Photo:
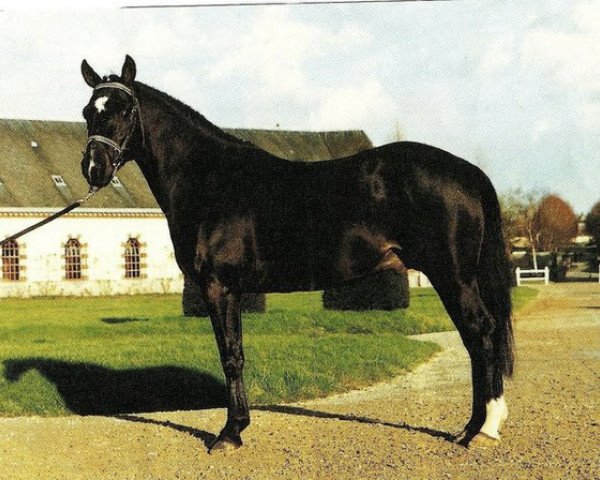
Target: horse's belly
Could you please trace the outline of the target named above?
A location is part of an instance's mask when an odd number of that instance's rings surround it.
[[[261,291],[270,292],[312,291],[318,288],[314,273],[315,269],[315,253],[306,231],[302,228],[289,228],[271,238],[265,248],[260,248],[261,269],[260,280],[254,287]]]
[[[268,256],[263,257],[264,272],[261,281],[256,287],[263,291],[283,292],[321,290],[383,270],[402,271],[406,268],[401,258],[402,247],[394,240],[374,230],[364,226],[347,225],[340,228],[325,228],[316,232],[309,226],[302,229],[291,229],[281,236],[276,248],[270,248]]]

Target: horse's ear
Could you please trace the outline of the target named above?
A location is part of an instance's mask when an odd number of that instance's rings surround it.
[[[123,84],[130,86],[132,85],[136,75],[136,65],[134,60],[127,54],[125,60],[123,67],[122,66],[121,80]]]
[[[87,62],[84,58],[81,65],[81,70],[83,77],[85,81],[90,87],[95,88],[98,84],[102,82],[102,79],[93,69]]]

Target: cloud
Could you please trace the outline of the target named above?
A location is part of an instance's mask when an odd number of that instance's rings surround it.
[[[10,118],[81,119],[80,112],[88,94],[79,73],[79,67],[83,58],[87,58],[100,74],[105,74],[111,71],[103,69],[108,65],[113,69],[120,69],[124,56],[123,41],[127,34],[119,26],[122,20],[120,12],[111,13],[109,19],[106,11],[29,11],[7,12],[0,15],[0,68],[4,72],[0,77],[0,88],[3,94],[0,98],[0,116]]]
[[[141,14],[131,13],[127,17],[132,24],[127,27],[132,38],[130,43],[136,55],[153,60],[159,58],[163,59],[168,63],[176,63],[181,64],[182,60],[204,55],[211,51],[220,51],[218,42],[213,34],[202,29],[197,17],[190,15],[183,10],[178,10],[167,16],[154,16],[146,12]],[[218,36],[223,37],[225,32],[221,32]]]
[[[234,37],[229,32],[217,33],[221,47],[227,54],[213,64],[210,69],[210,80],[217,81],[235,75],[253,76],[264,86],[263,93],[275,96],[294,96],[306,97],[306,90],[311,88],[311,82],[307,72],[308,64],[320,58],[349,53],[352,48],[359,44],[369,43],[370,36],[365,30],[355,25],[344,26],[337,30],[320,26],[315,23],[305,22],[292,18],[288,8],[263,9],[253,21],[249,22],[250,28],[240,32]]]
[[[172,26],[168,24],[153,21],[143,25],[135,34],[133,40],[133,48],[138,55],[161,57],[174,54],[174,44],[173,40],[182,33],[175,32]]]
[[[580,10],[576,9],[571,19],[580,26],[574,30],[568,29],[566,25],[560,27],[544,26],[537,27],[529,31],[524,38],[522,50],[523,60],[526,67],[533,68],[561,83],[570,87],[586,90],[596,90],[600,88],[600,31],[597,24],[584,20]],[[594,12],[600,18],[600,2]]]
[[[577,124],[586,131],[597,135],[600,130],[600,103],[594,99],[591,98],[577,105]]]
[[[597,2],[581,2],[576,4],[573,10],[572,17],[579,28],[588,31],[596,30],[600,24],[600,4]]]
[[[573,8],[563,15],[563,21],[559,23],[539,25],[529,30],[524,37],[521,51],[523,66],[530,75],[536,75],[543,80],[545,90],[554,96],[561,95],[564,99],[568,99],[570,116],[569,120],[584,132],[597,134],[600,130],[600,104],[597,99],[600,93],[600,3],[579,2]]]
[[[514,54],[515,50],[515,36],[510,34],[500,35],[492,41],[483,54],[481,58],[479,66],[480,72],[484,75],[493,75],[509,67],[513,62],[515,58]]]
[[[182,68],[177,68],[173,69],[170,69],[162,75],[159,81],[163,89],[171,95],[178,98],[188,98],[196,94],[198,90],[198,84],[197,77],[186,69]]]
[[[385,116],[392,111],[394,102],[374,73],[363,73],[364,58],[357,54],[357,49],[370,47],[374,37],[368,30],[351,22],[319,22],[302,20],[292,15],[292,8],[268,8],[259,11],[232,34],[231,29],[212,31],[208,51],[219,51],[220,55],[207,62],[207,81],[217,88],[242,82],[245,89],[243,103],[256,105],[239,120],[242,124],[250,123],[271,125],[277,123],[293,128],[329,129],[360,128],[373,121],[376,115]]]
[[[547,118],[540,118],[534,123],[531,134],[531,140],[535,143],[542,141],[546,135],[558,129],[554,122]]]
[[[378,80],[372,78],[358,84],[329,89],[322,92],[318,100],[319,108],[312,113],[310,123],[312,128],[317,130],[340,129],[356,129],[366,124],[373,123],[374,119],[381,118],[391,125],[395,117],[394,99],[385,90]]]

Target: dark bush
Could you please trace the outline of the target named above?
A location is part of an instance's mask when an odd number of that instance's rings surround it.
[[[206,317],[208,314],[199,286],[185,279],[182,300],[183,314],[186,316]],[[242,312],[265,312],[266,308],[266,298],[264,294],[242,294]]]
[[[323,304],[326,309],[337,310],[391,310],[409,307],[409,295],[408,276],[406,272],[400,273],[393,271],[384,271],[339,287],[323,291]]]

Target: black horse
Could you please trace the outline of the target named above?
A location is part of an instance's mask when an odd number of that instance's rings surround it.
[[[136,81],[136,65],[128,55],[119,76],[100,77],[84,59],[81,74],[94,93],[83,111],[89,135],[81,170],[94,190],[106,186],[123,163],[135,159],[167,219],[178,264],[185,276],[201,286],[210,314],[229,391],[227,422],[210,451],[240,447],[241,433],[250,423],[242,372],[244,362],[240,308],[241,292],[274,292],[322,289],[385,269],[417,268],[429,277],[462,337],[471,359],[473,391],[472,414],[460,439],[465,444],[495,443],[499,438],[498,429],[508,413],[503,397],[503,377],[513,373],[510,284],[511,274],[502,233],[498,200],[491,182],[478,168],[442,150],[416,143],[400,142],[328,162],[306,163],[285,161],[224,132],[188,106],[162,92]]]

